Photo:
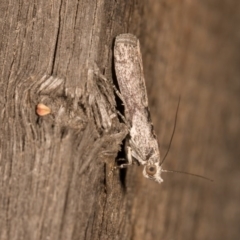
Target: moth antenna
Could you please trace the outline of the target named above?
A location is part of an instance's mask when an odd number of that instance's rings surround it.
[[[201,178],[208,181],[213,182],[213,180],[209,178],[196,174],[194,174],[186,172],[181,171],[169,170],[162,170],[162,172],[174,173],[178,173],[190,175]]]
[[[167,151],[163,159],[160,163],[160,167],[162,165],[167,156],[170,149],[173,138],[175,132],[177,120],[178,113],[181,97],[180,95],[179,98],[179,99],[177,108],[175,116],[175,119],[173,131],[171,137]]]

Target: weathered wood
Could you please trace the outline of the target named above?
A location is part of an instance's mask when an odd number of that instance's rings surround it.
[[[146,1],[50,1],[41,0],[36,3],[24,0],[16,4],[9,1],[1,1],[0,6],[1,23],[0,50],[0,180],[0,239],[128,239],[206,239],[239,239],[239,174],[240,117],[239,26],[240,6],[237,0],[226,1],[164,2],[156,0]],[[148,90],[152,118],[161,146],[161,156],[166,151],[173,126],[175,112],[179,95],[181,99],[177,128],[170,153],[163,168],[192,172],[213,178],[215,182],[211,184],[202,180],[178,174],[163,174],[164,183],[159,185],[142,177],[142,167],[133,166],[126,171],[110,173],[126,130],[114,114],[115,100],[111,84],[94,75],[95,63],[110,82],[114,76],[113,72],[112,51],[114,36],[124,32],[130,32],[140,37],[146,83]],[[36,113],[36,105],[41,102],[50,107],[52,113],[40,118]]]
[[[1,141],[1,206],[0,239],[99,239],[130,238],[131,226],[128,219],[130,214],[128,209],[133,196],[127,194],[121,183],[118,172],[109,174],[126,133],[124,125],[120,123],[115,112],[115,98],[111,85],[94,75],[95,63],[111,82],[112,62],[112,46],[114,37],[120,32],[125,32],[128,25],[127,20],[135,7],[133,1],[116,3],[112,1],[55,1],[51,2],[43,0],[37,3],[26,1],[14,5],[10,2],[1,2],[1,16],[5,16],[1,24]],[[36,115],[36,107],[40,102],[51,108],[51,114],[41,117]]]

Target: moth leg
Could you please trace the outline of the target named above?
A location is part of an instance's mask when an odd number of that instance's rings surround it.
[[[132,151],[131,147],[129,146],[126,147],[126,153],[127,151],[126,156],[127,154],[127,159],[123,159],[128,161],[126,162],[128,163],[124,163],[118,166],[115,166],[115,169],[120,168],[120,169],[125,168],[129,167],[128,166],[133,164]]]
[[[110,174],[111,174],[115,171],[113,170],[126,168],[130,165],[132,164],[129,163],[124,163],[118,166],[114,166],[111,170],[108,175],[110,176]],[[124,160],[127,160],[125,158],[116,159],[119,161]]]
[[[117,96],[120,98],[124,105],[125,105],[124,99],[123,98],[121,94],[114,84],[112,84],[112,86]]]
[[[126,126],[127,126],[129,131],[130,131],[131,126],[129,124],[124,116],[118,111],[117,112],[117,113],[120,117]]]

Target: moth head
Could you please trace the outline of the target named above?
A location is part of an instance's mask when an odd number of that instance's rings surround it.
[[[147,179],[151,179],[159,183],[162,183],[163,182],[163,178],[162,180],[161,175],[162,169],[158,162],[154,162],[156,163],[147,163],[144,167],[143,173],[144,177],[149,178]]]

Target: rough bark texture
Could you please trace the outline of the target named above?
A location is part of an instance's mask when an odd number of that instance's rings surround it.
[[[165,239],[200,239],[227,239],[236,240],[240,238],[239,224],[240,220],[239,204],[240,194],[239,181],[240,137],[240,57],[240,33],[239,28],[240,4],[238,0],[168,1],[80,1],[40,0],[36,2],[25,0],[17,3],[5,0],[0,3],[1,28],[0,43],[0,185],[0,239],[37,239],[132,239],[136,240]],[[181,170],[204,175],[214,179],[214,183],[178,174],[163,174],[164,183],[160,185],[142,177],[141,167],[134,166],[123,172],[110,172],[121,143],[126,134],[126,129],[115,115],[115,100],[110,81],[114,80],[112,56],[113,41],[115,36],[126,31],[135,34],[140,38],[146,82],[153,122],[161,147],[161,156],[166,152],[174,122],[174,116],[179,95],[181,99],[177,128],[171,150],[164,165],[165,169]],[[36,105],[41,102],[51,108],[51,114],[41,117],[36,115]],[[96,64],[109,81],[105,81],[96,75]]]

